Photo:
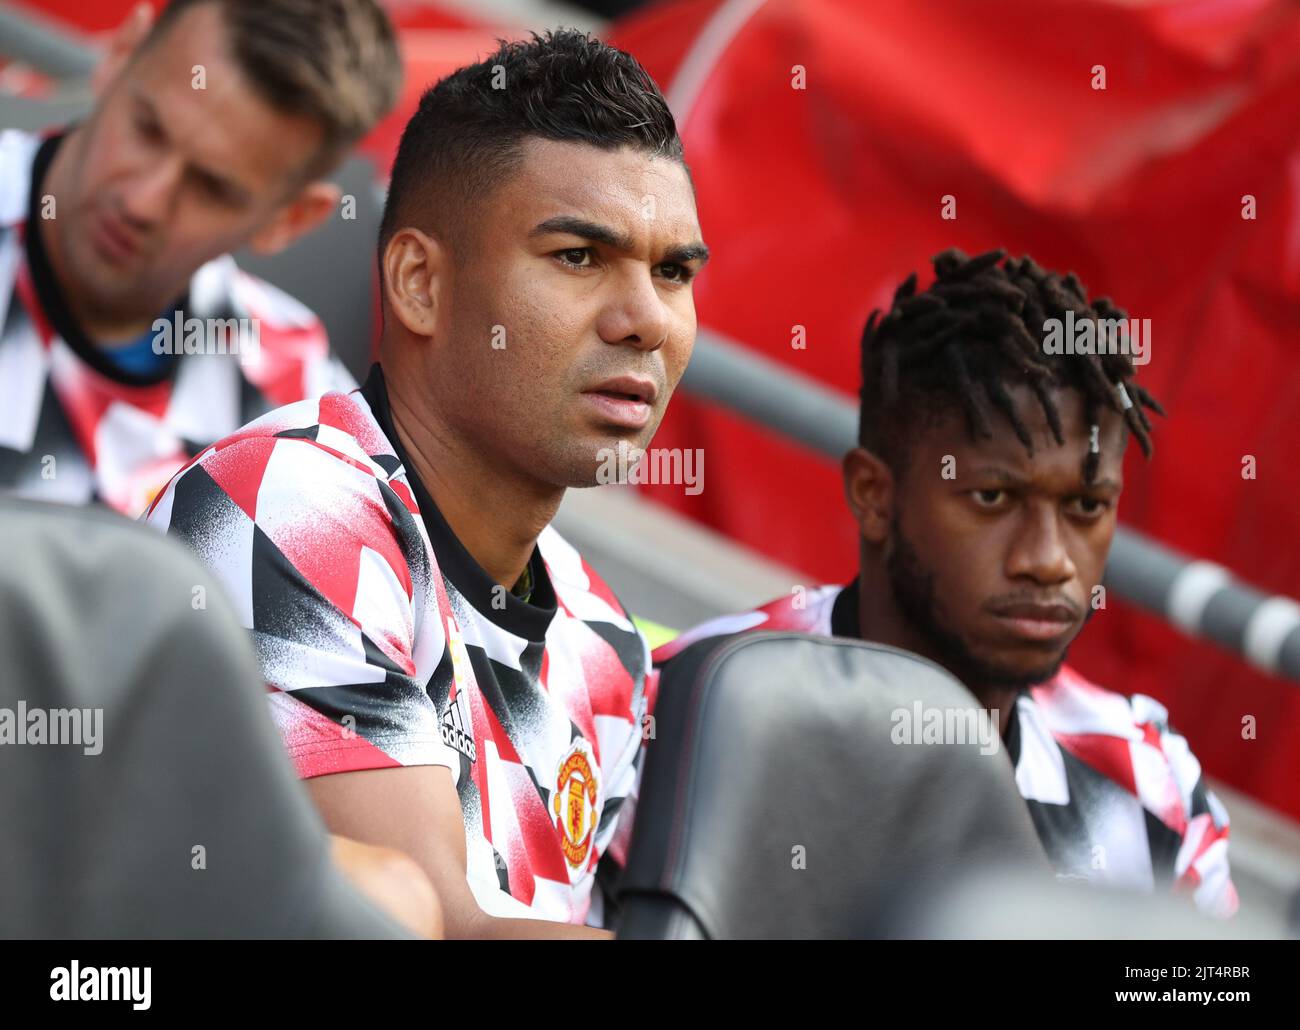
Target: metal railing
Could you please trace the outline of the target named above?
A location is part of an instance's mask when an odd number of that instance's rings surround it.
[[[0,54],[7,58],[30,66],[57,79],[76,79],[88,77],[99,59],[99,51],[76,39],[69,33],[14,5],[0,3]]]

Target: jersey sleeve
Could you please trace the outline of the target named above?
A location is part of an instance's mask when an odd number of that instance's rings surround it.
[[[229,272],[229,288],[236,310],[247,313],[258,327],[254,347],[241,357],[241,371],[273,408],[292,403],[304,398],[316,398],[332,391],[347,393],[358,385],[337,356],[332,353],[324,324],[312,310],[289,294],[259,277],[234,267]]]
[[[1227,918],[1236,913],[1240,901],[1231,878],[1228,853],[1230,826],[1227,810],[1205,784],[1199,762],[1192,754],[1184,738],[1171,728],[1166,727],[1162,734],[1163,749],[1169,757],[1173,774],[1187,798],[1187,818],[1174,868],[1175,889],[1190,890],[1198,908],[1212,916]]]
[[[1135,715],[1164,757],[1178,805],[1171,813],[1162,816],[1162,821],[1179,835],[1172,871],[1174,891],[1190,892],[1199,910],[1216,917],[1227,918],[1237,911],[1239,899],[1230,874],[1228,854],[1230,826],[1227,810],[1206,785],[1200,764],[1185,738],[1169,725],[1165,708],[1151,698],[1136,694],[1131,700]]]
[[[300,777],[396,766],[443,765],[457,773],[460,758],[442,739],[436,707],[416,675],[415,649],[445,648],[445,634],[416,628],[410,540],[396,522],[403,508],[390,487],[363,463],[318,444],[307,429],[286,434],[246,437],[208,450],[171,482],[147,516],[146,521],[189,544],[216,573],[250,634],[277,725]]]

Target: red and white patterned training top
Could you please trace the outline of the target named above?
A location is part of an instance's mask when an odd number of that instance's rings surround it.
[[[146,519],[187,543],[217,572],[251,634],[283,739],[302,777],[397,766],[436,765],[451,769],[462,807],[468,852],[468,882],[478,903],[487,914],[600,923],[604,900],[592,895],[597,863],[606,850],[625,847],[628,820],[618,817],[640,767],[648,648],[619,602],[575,550],[550,527],[542,533],[530,564],[532,588],[527,601],[499,587],[462,547],[407,462],[391,423],[382,373],[376,365],[364,389],[279,408],[205,450],[162,492]]]

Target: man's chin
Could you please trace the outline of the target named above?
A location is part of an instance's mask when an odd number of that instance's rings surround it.
[[[620,461],[617,441],[588,439],[580,441],[573,441],[530,465],[536,476],[559,487],[580,489],[625,482],[630,461]]]
[[[130,310],[139,307],[143,264],[135,260],[123,265],[115,265],[92,254],[84,255],[73,261],[71,271],[77,282],[77,289],[85,306],[99,310],[112,311],[122,309]]]
[[[568,458],[562,463],[566,470],[565,486],[582,488],[606,485],[618,485],[638,482],[636,469],[649,443],[650,433],[643,431],[625,436],[602,433],[597,436],[589,436],[570,450]]]
[[[1056,676],[1066,657],[1067,651],[1062,651],[1055,658],[1045,662],[1035,656],[1019,660],[1006,658],[985,660],[972,659],[967,675],[971,678],[965,682],[978,682],[991,689],[1019,690],[1046,682]]]

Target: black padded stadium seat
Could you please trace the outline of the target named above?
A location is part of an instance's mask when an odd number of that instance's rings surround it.
[[[209,572],[180,544],[104,510],[0,499],[0,721],[0,938],[394,938],[410,936],[360,896],[332,863],[325,828],[292,769],[270,716],[250,643]]]
[[[889,647],[791,633],[753,633],[700,641],[676,657],[663,671],[627,864],[619,884],[619,938],[842,938],[888,934],[900,913],[943,884],[985,868],[1023,869],[1026,876],[1051,881],[1050,873],[1004,750],[982,755],[980,745],[894,743],[895,712],[974,709],[976,702],[961,684],[932,662]]]

